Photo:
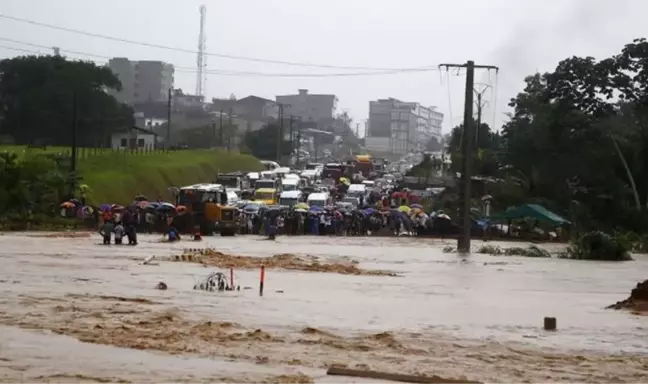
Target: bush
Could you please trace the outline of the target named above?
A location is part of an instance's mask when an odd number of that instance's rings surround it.
[[[572,241],[570,245],[561,257],[566,258],[582,260],[594,260],[617,261],[623,261],[632,260],[627,245],[623,240],[601,231],[591,231],[583,234],[575,240]]]
[[[534,245],[525,248],[519,247],[505,248],[503,249],[498,246],[486,245],[482,245],[477,251],[477,253],[481,253],[493,255],[517,256],[550,258],[551,254],[547,251]]]
[[[53,217],[41,214],[37,214],[33,215],[29,214],[24,215],[20,214],[13,214],[1,217],[0,218],[0,231],[25,231],[30,230],[53,231],[78,230],[87,228],[86,224],[82,221],[74,218]]]

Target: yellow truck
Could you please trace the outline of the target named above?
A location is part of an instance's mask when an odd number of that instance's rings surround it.
[[[277,204],[278,196],[277,189],[269,188],[260,188],[255,191],[254,195],[255,201],[260,201],[268,205],[273,205]]]

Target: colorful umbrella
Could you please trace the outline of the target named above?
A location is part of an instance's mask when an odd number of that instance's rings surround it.
[[[60,204],[61,208],[70,209],[68,208],[72,208],[76,205],[74,203],[67,201]]]
[[[308,210],[309,208],[308,204],[304,203],[299,203],[294,206],[295,210],[296,209]]]
[[[423,206],[419,204],[412,204],[411,203],[410,208],[415,209],[423,209]]]
[[[398,208],[399,211],[405,213],[409,213],[411,211],[410,207],[406,206],[403,205]]]

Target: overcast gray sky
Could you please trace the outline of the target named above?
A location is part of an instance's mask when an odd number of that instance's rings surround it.
[[[485,111],[485,120],[499,127],[508,100],[522,89],[524,76],[554,68],[558,61],[572,55],[604,57],[614,54],[634,38],[646,36],[645,17],[648,12],[648,0],[546,0],[542,1],[506,0],[390,0],[110,0],[0,0],[0,13],[44,23],[142,42],[195,50],[198,43],[199,19],[198,7],[204,3],[207,7],[207,52],[282,61],[360,67],[407,68],[475,60],[477,64],[497,65],[501,68],[499,75],[478,72],[476,81],[490,84],[498,91],[485,93],[485,98],[497,107]],[[246,96],[252,94],[272,99],[275,95],[295,93],[298,88],[307,88],[313,93],[332,93],[338,96],[340,110],[346,110],[358,123],[367,118],[369,100],[392,97],[438,107],[445,115],[444,130],[448,130],[462,120],[464,76],[437,71],[352,77],[298,78],[208,75],[207,97]],[[101,62],[101,56],[168,61],[181,68],[176,71],[176,86],[191,94],[196,89],[195,54],[104,40],[0,18],[0,37],[43,46],[59,46],[64,54],[76,58],[83,56],[64,52],[70,50],[99,56],[90,58]],[[354,73],[367,71],[350,69],[329,69],[262,63],[209,56],[207,65],[209,69],[288,74]],[[0,46],[39,51],[46,54],[51,50],[0,40]],[[0,57],[5,58],[25,53],[0,47]]]

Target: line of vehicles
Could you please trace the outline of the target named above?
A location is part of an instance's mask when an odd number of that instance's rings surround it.
[[[214,183],[200,183],[179,188],[176,198],[176,204],[186,207],[186,212],[183,216],[183,226],[189,229],[200,225],[201,233],[208,234],[218,231],[223,236],[235,235],[237,229],[236,216],[241,203],[251,207],[294,206],[302,202],[323,207],[333,202],[329,191],[343,180],[363,179],[362,183],[351,185],[342,201],[354,206],[358,206],[373,184],[372,179],[382,174],[387,164],[384,159],[372,159],[369,155],[355,157],[344,162],[323,164],[319,163],[308,163],[302,171],[281,166],[273,161],[262,161],[265,171],[247,173],[237,172],[218,174]]]

